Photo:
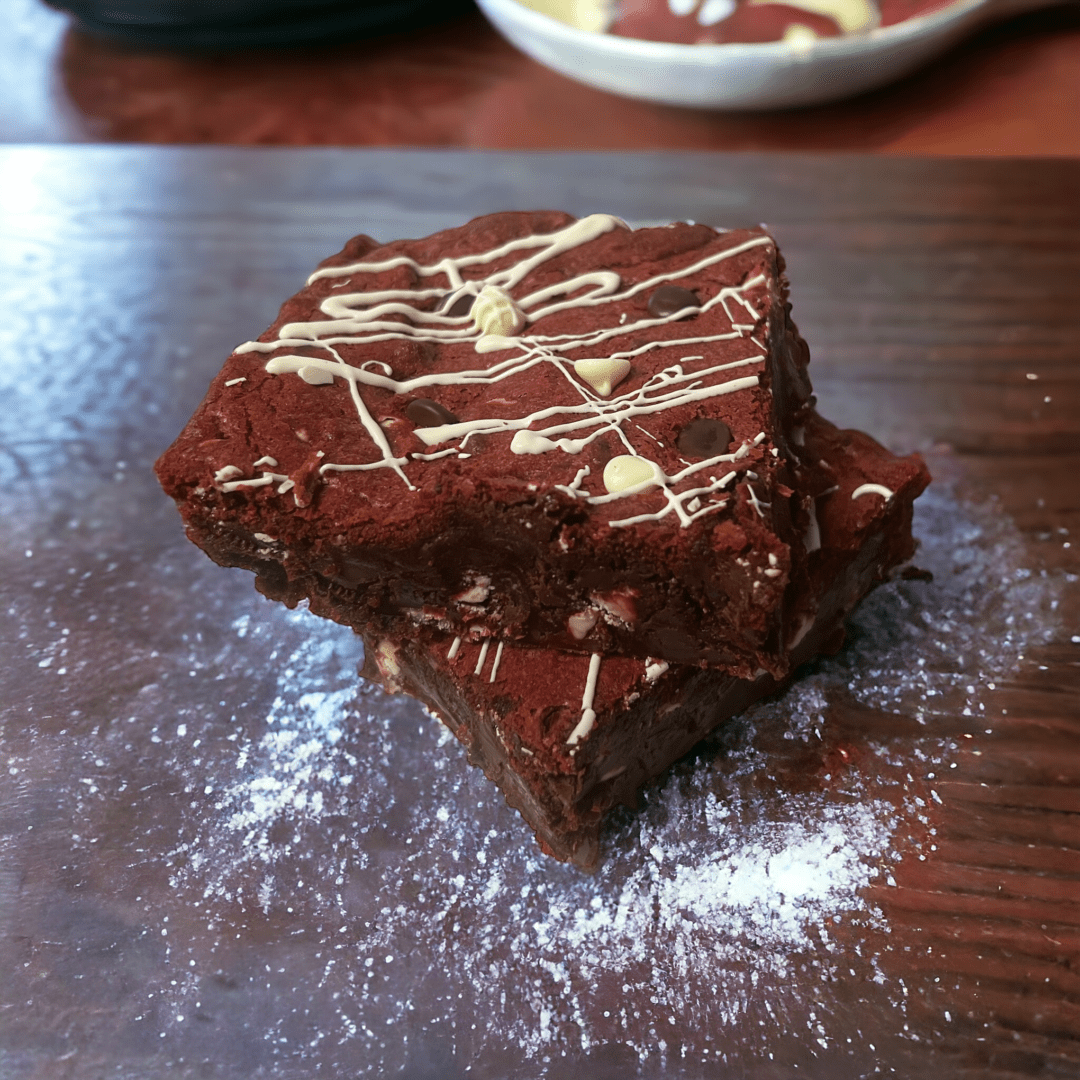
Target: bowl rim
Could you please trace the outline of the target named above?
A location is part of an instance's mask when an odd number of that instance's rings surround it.
[[[561,37],[569,44],[585,45],[610,55],[630,59],[709,65],[717,61],[741,56],[750,59],[773,59],[800,65],[821,58],[860,54],[909,43],[930,33],[947,31],[951,26],[991,7],[1002,6],[999,0],[953,0],[944,7],[900,22],[858,33],[818,39],[795,47],[785,42],[740,42],[692,45],[632,38],[580,29],[525,5],[517,0],[476,0],[486,14],[490,8],[546,37]],[[1048,6],[1055,0],[1035,1],[1023,7]]]

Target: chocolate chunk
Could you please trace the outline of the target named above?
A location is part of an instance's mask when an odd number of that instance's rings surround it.
[[[695,293],[687,289],[669,284],[665,284],[657,288],[651,295],[648,302],[648,311],[655,317],[665,317],[689,307],[700,308],[700,301]]]
[[[677,439],[677,446],[680,452],[688,457],[707,458],[718,456],[726,452],[732,437],[729,427],[721,421],[713,418],[700,418],[692,421],[683,428]]]
[[[407,417],[418,427],[435,427],[447,424],[455,424],[460,422],[458,417],[434,400],[425,398],[419,398],[411,401],[406,408]]]
[[[472,294],[464,294],[452,303],[442,314],[451,317],[459,317],[468,315],[471,311],[475,298]]]

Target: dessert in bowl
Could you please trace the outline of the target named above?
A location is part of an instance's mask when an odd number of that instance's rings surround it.
[[[934,58],[988,22],[1052,4],[1054,0],[793,0],[784,3],[738,0],[476,0],[492,22],[512,42],[535,59],[568,76],[604,90],[666,104],[727,109],[766,109],[813,105],[857,94],[894,81]]]

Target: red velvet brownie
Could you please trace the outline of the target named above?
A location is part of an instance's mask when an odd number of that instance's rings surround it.
[[[544,851],[588,868],[599,858],[599,833],[605,813],[617,803],[634,804],[639,789],[691,749],[701,738],[755,701],[776,690],[780,682],[763,669],[747,680],[718,671],[615,655],[584,655],[427,633],[398,637],[367,632],[365,674],[393,692],[405,691],[426,703],[469,749],[470,760],[484,770],[533,829]],[[842,641],[844,620],[856,603],[907,551],[907,507],[896,507],[893,518],[870,514],[862,490],[889,453],[860,432],[842,432],[814,415],[807,424],[806,445],[827,462],[834,484],[816,499],[817,536],[801,579],[792,586],[792,603],[805,619],[789,652],[792,668],[820,653],[835,651]]]
[[[790,321],[783,265],[771,236],[759,229],[725,232],[690,223],[632,231],[616,218],[543,212],[494,214],[431,237],[382,245],[360,236],[321,266],[260,339],[237,348],[181,436],[157,464],[162,483],[179,504],[190,537],[220,563],[252,568],[264,593],[293,604],[306,597],[315,610],[364,632],[401,640],[422,630],[522,645],[708,665],[747,680],[763,669],[779,680],[790,670],[789,648],[807,619],[794,600],[815,536],[814,499],[834,483],[803,435],[813,413],[805,346]],[[893,562],[912,551],[905,518],[927,478],[921,461],[871,453],[859,512],[895,527]]]

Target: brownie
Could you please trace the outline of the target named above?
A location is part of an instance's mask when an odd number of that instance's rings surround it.
[[[365,674],[392,692],[404,691],[424,701],[468,748],[471,762],[480,766],[531,826],[544,852],[590,869],[600,855],[600,831],[605,814],[618,803],[633,805],[642,786],[665,771],[707,734],[782,684],[764,669],[747,680],[716,670],[616,655],[585,655],[429,633],[396,637],[365,632]],[[881,501],[881,494],[865,490],[868,454],[876,461],[883,451],[861,432],[842,432],[815,416],[808,425],[807,443],[829,460],[836,483],[816,500],[817,534],[794,600],[805,621],[789,647],[790,668],[841,645],[846,614],[906,548],[908,505],[890,518],[865,512],[868,501]]]
[[[539,212],[494,214],[427,238],[381,245],[361,235],[323,264],[262,337],[235,350],[180,437],[158,462],[158,477],[179,506],[190,537],[219,563],[251,568],[263,593],[292,605],[300,601],[366,635],[399,642],[434,634],[515,647],[656,659],[679,665],[705,665],[737,679],[784,678],[792,667],[790,644],[808,625],[799,600],[820,527],[814,511],[838,467],[807,436],[816,423],[807,371],[808,352],[790,319],[783,262],[765,230],[720,231],[694,223],[633,230],[614,217]],[[928,480],[923,464],[852,439],[863,491],[850,508],[874,535],[890,537],[882,571],[911,554],[910,504]]]

